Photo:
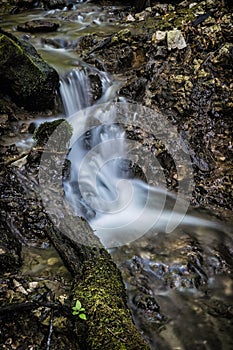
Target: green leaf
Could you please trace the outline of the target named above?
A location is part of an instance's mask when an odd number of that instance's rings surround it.
[[[79,313],[79,312],[75,310],[75,311],[72,312],[73,315],[78,315]]]
[[[82,312],[80,311],[85,311],[85,308],[80,308],[79,311]]]
[[[84,320],[88,319],[87,318],[85,314],[81,313],[80,315],[79,313],[79,317]]]
[[[75,308],[79,310],[81,307],[81,302],[78,300],[77,299],[75,306]]]

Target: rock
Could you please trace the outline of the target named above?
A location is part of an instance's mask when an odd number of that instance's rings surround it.
[[[67,5],[67,1],[65,0],[44,0],[43,2],[42,0],[44,7],[45,7],[49,9],[55,9],[60,8],[60,9],[65,7]]]
[[[120,42],[125,41],[127,42],[129,37],[131,36],[131,31],[128,29],[123,29],[121,30],[114,35],[111,40],[111,43],[116,43]]]
[[[176,49],[177,48],[180,50],[186,47],[187,45],[183,35],[180,30],[174,29],[175,30],[168,31],[167,34],[167,42],[168,50]]]
[[[59,125],[62,125],[62,127],[59,134],[59,140],[57,140],[56,145],[54,144],[53,146],[56,146],[57,152],[59,148],[59,151],[64,150],[66,146],[72,135],[72,128],[70,124],[64,119],[59,119],[52,122],[45,122],[41,124],[40,125],[36,130],[34,133],[34,138],[37,147],[41,147],[45,146],[48,141],[50,137]]]
[[[19,154],[18,150],[15,144],[7,145],[1,145],[0,143],[0,164],[2,161],[6,161],[9,158],[16,156],[20,155]],[[1,115],[0,117],[0,122],[1,120]]]
[[[151,10],[151,8],[150,8],[146,9],[146,10],[139,13],[137,13],[135,14],[135,18],[139,21],[143,21],[147,18],[149,17]]]
[[[18,10],[31,8],[35,6],[41,5],[45,7],[46,8],[52,9],[59,8],[63,8],[66,6],[67,2],[66,0],[43,0],[39,1],[35,0],[12,0],[10,1],[11,5],[16,6],[16,7]]]
[[[126,19],[127,22],[134,22],[135,20],[135,18],[131,15],[133,14],[129,14]]]
[[[21,31],[33,33],[38,32],[51,32],[55,31],[59,28],[59,24],[57,23],[51,22],[44,20],[32,20],[34,21],[29,21],[22,24],[19,24],[17,27],[18,30]]]
[[[10,3],[15,6],[20,6],[24,7],[22,6],[27,7],[25,6],[29,7],[32,7],[35,3],[37,1],[33,0],[11,0]]]
[[[51,67],[39,56],[34,47],[25,41],[21,41],[12,35],[1,30],[0,31],[0,43],[1,47],[0,58],[0,90],[3,94],[8,95],[19,105],[31,110],[43,110],[47,108],[52,108],[54,103],[54,98],[59,85],[59,77],[56,71]]]
[[[10,1],[11,5],[19,7],[30,8],[32,8],[34,5],[36,1],[34,0],[12,0]]]
[[[6,225],[3,225],[3,222],[0,222],[0,276],[4,273],[10,272],[14,272],[20,267],[21,263],[21,243],[14,237],[12,233]]]
[[[166,37],[167,32],[165,31],[156,31],[152,36],[152,43],[156,44],[161,41],[163,41],[167,38]]]

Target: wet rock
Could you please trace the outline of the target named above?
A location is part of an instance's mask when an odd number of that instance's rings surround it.
[[[65,7],[68,3],[68,1],[64,0],[43,0],[40,2],[42,2],[45,8],[52,9],[60,9]]]
[[[33,7],[33,5],[38,1],[34,0],[12,0],[10,1],[12,5],[24,7],[29,7],[27,8]]]
[[[152,37],[152,43],[156,44],[161,41],[164,41],[166,38],[167,32],[165,31],[155,31],[157,32],[153,34]]]
[[[113,44],[115,44],[119,42],[127,42],[129,37],[131,36],[131,31],[128,29],[123,29],[118,32],[112,37],[111,42]]]
[[[126,19],[127,22],[134,22],[135,20],[136,19],[132,16],[134,15],[129,14]]]
[[[40,32],[51,32],[55,31],[59,28],[59,24],[57,23],[51,22],[44,20],[32,20],[34,21],[30,21],[23,23],[25,24],[19,24],[17,27],[18,30],[21,31],[33,33]]]
[[[4,93],[10,95],[15,100],[17,104],[32,110],[41,110],[53,107],[55,97],[59,82],[59,77],[56,71],[45,62],[37,53],[33,46],[24,41],[20,41],[11,34],[1,31],[0,34],[1,49],[0,60],[0,90]]]
[[[15,11],[23,11],[23,10],[32,8],[36,6],[42,6],[49,9],[63,8],[67,5],[68,1],[64,0],[11,0],[10,2],[12,6],[15,6]]]
[[[37,0],[11,0],[10,2],[12,6],[16,6],[17,8],[21,8],[28,9],[33,7],[37,2]]]
[[[175,30],[168,31],[167,34],[167,42],[168,50],[176,49],[176,48],[180,50],[186,47],[187,45],[183,35],[180,30],[174,29]]]
[[[142,102],[146,87],[145,89],[145,87],[146,79],[141,77],[141,78],[130,79],[126,82],[122,88],[121,87],[120,93],[126,97],[130,100],[140,102]]]
[[[7,226],[3,227],[3,223],[0,218],[0,275],[5,274],[3,273],[15,272],[20,267],[21,263],[21,244],[12,234],[12,233]]]
[[[12,157],[16,155],[16,157],[19,153],[17,148],[15,144],[12,144],[8,146],[5,146],[0,144],[0,164],[3,160],[4,162],[8,157]]]
[[[48,45],[52,47],[57,49],[61,48],[68,49],[72,49],[77,45],[76,41],[71,41],[61,38],[41,38],[41,43],[44,45]]]
[[[67,144],[72,134],[72,128],[66,120],[62,119],[59,119],[52,122],[47,122],[43,123],[35,130],[34,134],[35,146],[39,148],[39,150],[33,148],[29,153],[25,167],[29,173],[34,175],[38,173],[41,165],[40,163],[42,154],[40,148],[46,147],[50,149],[51,152],[54,152],[54,160],[49,159],[44,165],[46,169],[45,171],[55,180],[57,175],[56,168],[55,164],[62,164],[62,174],[58,174],[61,176],[61,182],[64,178],[68,178],[70,169],[70,161],[61,159],[61,154],[66,154],[67,148]],[[54,163],[54,167],[50,165]],[[51,136],[53,135],[58,137]],[[51,164],[49,165],[50,160]]]
[[[25,177],[21,174],[20,178],[18,178],[15,172],[2,167],[2,171],[0,174],[0,182],[1,204],[0,221],[8,228],[12,235],[16,237],[18,241],[24,244],[31,242],[37,243],[40,247],[42,243],[46,241],[45,237],[46,217],[45,213],[42,213],[41,209],[36,200],[32,190],[32,183],[27,182]]]
[[[0,114],[0,135],[2,135],[6,133],[7,132],[9,132],[9,120],[8,115],[4,113],[5,114]]]
[[[102,85],[101,80],[98,74],[91,74],[89,75],[91,90],[90,92],[92,97],[92,102],[94,102],[98,100],[102,95]]]
[[[148,7],[145,11],[138,13],[135,14],[135,18],[139,21],[143,21],[147,18],[149,17],[151,10],[150,6],[149,9]]]

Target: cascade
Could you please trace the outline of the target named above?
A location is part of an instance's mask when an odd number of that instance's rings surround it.
[[[160,164],[156,164],[157,171],[156,176],[157,186],[152,186],[133,173],[132,169],[135,159],[131,154],[133,149],[137,154],[141,152],[136,142],[127,140],[126,132],[122,124],[127,123],[137,123],[137,119],[150,122],[151,115],[147,116],[148,110],[139,106],[131,106],[127,101],[117,102],[117,90],[119,86],[118,82],[113,82],[106,72],[101,72],[94,68],[94,72],[101,84],[100,88],[101,94],[97,100],[93,100],[90,76],[94,75],[89,66],[88,68],[73,70],[62,79],[60,91],[66,114],[74,130],[74,134],[71,141],[72,145],[68,157],[71,163],[70,177],[64,184],[66,198],[75,215],[83,216],[87,219],[105,247],[112,248],[132,242],[149,232],[156,234],[160,232],[171,232],[181,224],[196,227],[202,226],[206,227],[219,228],[219,225],[204,217],[199,217],[194,214],[186,213],[189,205],[189,201],[167,190],[163,172]],[[150,176],[154,175],[153,160],[144,162],[142,153],[142,167],[151,167]],[[164,127],[164,117],[161,123],[157,123],[158,129]],[[159,129],[161,137],[165,140],[164,136]],[[191,193],[191,187],[186,189]],[[124,117],[118,118],[120,113]],[[156,118],[159,120],[159,113]]]

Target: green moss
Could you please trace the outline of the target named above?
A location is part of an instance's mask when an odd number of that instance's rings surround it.
[[[56,129],[56,136],[59,136],[59,140],[57,137],[52,139],[51,141],[56,143],[55,147],[56,151],[61,151],[66,148],[67,144],[72,136],[73,130],[72,126],[64,119],[60,119],[52,122],[46,122],[41,124],[36,130],[33,136],[34,140],[36,141],[36,145],[37,147],[41,147],[45,146],[48,141],[50,137],[55,131]]]
[[[16,102],[30,109],[43,109],[53,106],[55,92],[59,84],[59,77],[56,71],[45,62],[37,53],[34,47],[28,43],[18,39],[11,34],[0,29],[0,44],[1,48],[0,53],[0,87],[4,93],[6,93],[12,97]]]
[[[75,289],[74,300],[80,300],[86,311],[87,319],[85,322],[87,338],[84,335],[82,342],[86,343],[87,349],[98,350],[96,349],[107,350],[116,350],[125,349],[138,350],[149,349],[148,345],[143,339],[133,324],[130,311],[127,307],[126,294],[121,276],[116,266],[111,260],[108,255],[106,256],[96,254],[93,259],[84,263],[82,270],[82,278],[78,280]],[[77,329],[81,331],[80,320]]]

